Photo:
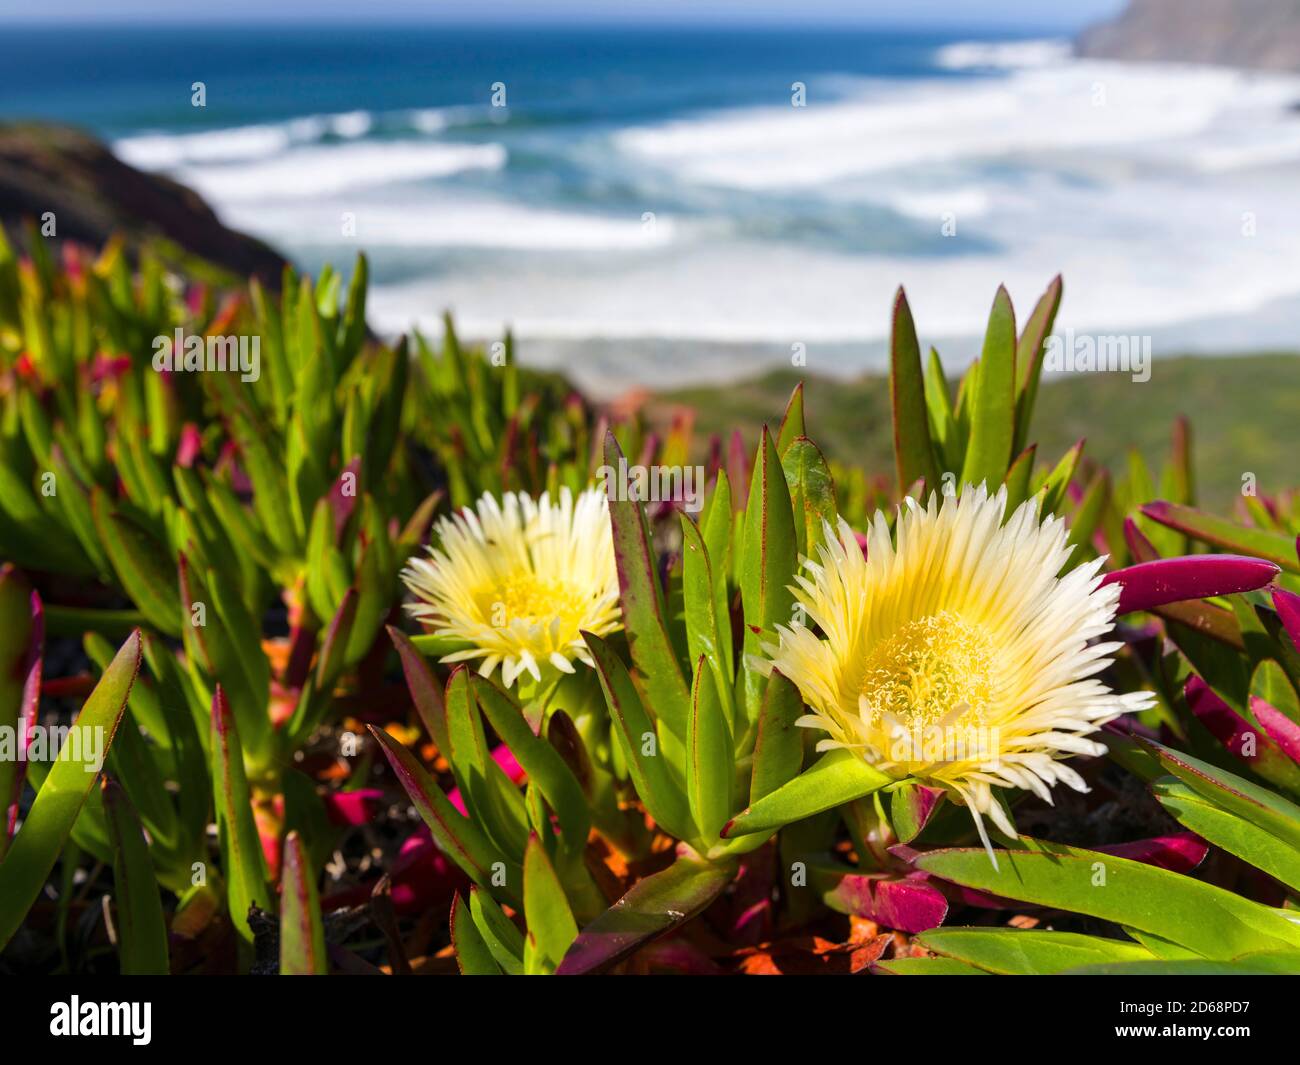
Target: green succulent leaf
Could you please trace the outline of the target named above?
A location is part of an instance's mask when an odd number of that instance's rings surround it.
[[[284,847],[280,929],[280,971],[282,975],[325,975],[329,969],[315,871],[299,832],[291,830],[286,837]]]
[[[1022,452],[1028,444],[1031,421],[1043,364],[1046,342],[1051,333],[1063,292],[1062,276],[1057,275],[1039,300],[1022,330],[1016,350],[1016,364],[1019,373],[1016,404],[1016,431],[1012,452]]]
[[[1071,559],[1077,563],[1090,552],[1092,539],[1100,524],[1110,497],[1110,476],[1104,471],[1099,471],[1088,484],[1083,496],[1070,518],[1067,543],[1077,548]]]
[[[534,833],[528,840],[524,861],[524,909],[527,928],[524,951],[525,973],[530,974],[552,974],[579,933],[562,886],[539,838]]]
[[[169,967],[167,929],[158,885],[143,827],[125,792],[112,778],[105,776],[101,780],[103,803],[113,851],[114,883],[116,893],[118,946],[121,974],[126,975],[168,975]]]
[[[1142,506],[1141,511],[1147,517],[1197,540],[1227,552],[1253,556],[1273,562],[1291,573],[1300,573],[1300,564],[1294,539],[1286,535],[1265,529],[1249,528],[1178,503],[1158,501]]]
[[[585,847],[591,823],[590,809],[580,784],[564,760],[551,744],[534,734],[525,719],[522,710],[511,697],[490,679],[475,675],[471,680],[471,689],[493,729],[510,750],[533,784],[538,787],[558,819],[566,849],[575,856]]]
[[[1300,971],[1300,953],[1274,952],[1259,952],[1244,955],[1234,960],[1222,961],[1203,959],[1177,959],[1121,962],[1081,966],[1067,971],[1064,975],[1167,976],[1229,976],[1295,974]]]
[[[222,689],[219,685],[213,694],[210,741],[216,821],[231,920],[241,938],[251,946],[253,934],[248,918],[250,906],[256,905],[263,910],[272,910],[273,896],[268,886],[268,875],[252,809],[250,792],[235,717]]]
[[[731,731],[714,681],[703,656],[697,661],[688,729],[686,786],[692,818],[706,841],[714,841],[731,812],[731,795],[735,769]]]
[[[952,849],[932,851],[914,858],[916,868],[955,883],[1008,898],[1082,913],[1146,930],[1210,958],[1226,959],[1251,951],[1294,951],[1300,948],[1300,927],[1268,908],[1226,890],[1154,866],[1088,850],[1022,839],[1028,849],[999,851],[997,869],[982,849]]]
[[[156,850],[163,852],[173,851],[180,842],[180,827],[174,802],[166,787],[165,770],[168,760],[163,752],[145,740],[138,725],[135,707],[148,701],[148,681],[137,679],[107,762],[110,770],[120,782],[130,782],[126,789],[141,819],[148,829]],[[106,655],[97,650],[91,656],[105,668],[112,656],[111,645]]]
[[[884,975],[929,976],[988,976],[993,974],[983,969],[962,962],[947,958],[926,958],[904,957],[874,963],[873,970]]]
[[[733,536],[733,517],[730,481],[725,469],[719,469],[714,489],[701,516],[700,530],[706,547],[715,585],[715,594],[720,604],[719,617],[729,617],[730,582],[733,566],[732,550]],[[730,644],[724,644],[728,672],[735,673]]]
[[[1300,891],[1300,849],[1289,845],[1261,827],[1218,806],[1190,787],[1175,778],[1167,777],[1153,783],[1150,788],[1164,808],[1182,824],[1206,840],[1261,869],[1296,891]]]
[[[920,350],[913,318],[904,291],[900,288],[895,296],[891,336],[890,388],[895,458],[899,492],[905,491],[918,480],[924,478],[931,491],[938,487],[938,472],[930,437],[926,387],[921,368]]]
[[[1300,807],[1271,791],[1215,766],[1152,741],[1146,741],[1164,769],[1212,804],[1243,819],[1275,837],[1290,848],[1300,849]]]
[[[476,928],[494,959],[507,975],[524,975],[525,937],[490,895],[476,886],[471,886],[469,905],[472,919]]]
[[[739,577],[744,618],[744,651],[747,656],[762,655],[762,642],[776,640],[776,624],[788,624],[792,622],[794,599],[790,587],[797,563],[798,544],[789,489],[771,437],[764,426],[755,461],[744,515]],[[765,677],[747,666],[743,672],[744,719],[747,726],[755,724],[760,709]]]
[[[793,390],[784,414],[777,437],[777,451],[783,459],[791,445],[799,438],[804,437],[805,433],[804,394],[804,385],[801,381]]]
[[[315,679],[316,686],[319,690],[328,691],[345,668],[346,653],[351,633],[356,620],[359,597],[355,588],[349,588],[325,632],[318,655]]]
[[[954,412],[951,394],[940,355],[936,349],[931,347],[925,373],[924,388],[930,435],[937,469],[941,472],[946,470],[956,472],[963,465],[966,440],[962,436]]]
[[[1004,287],[999,287],[994,299],[976,376],[971,415],[971,432],[961,476],[961,483],[976,485],[986,483],[991,491],[1004,480],[1011,457],[1015,422],[1016,323],[1009,295]]]
[[[387,630],[397,651],[412,700],[421,719],[439,751],[445,753],[451,750],[443,693],[430,668],[410,638],[391,625]]]
[[[63,847],[94,784],[101,765],[98,760],[109,751],[141,662],[141,636],[137,630],[127,639],[84,704],[74,724],[85,741],[65,744],[39,788],[23,825],[0,865],[0,950],[8,943],[38,896]]]
[[[176,578],[167,563],[168,553],[149,533],[114,510],[106,494],[97,488],[92,492],[91,503],[94,522],[99,537],[125,590],[153,626],[167,636],[181,637],[181,616],[177,607]]]
[[[70,567],[72,572],[93,571],[107,575],[114,573],[115,562],[110,559],[108,548],[97,522],[92,502],[93,498],[69,466],[60,448],[55,446],[49,460],[50,470],[53,474],[58,490],[55,499],[64,516],[65,523],[72,531],[88,565]],[[60,550],[66,535],[59,529],[55,529],[51,541],[55,550]],[[36,534],[44,538],[48,531],[42,528],[43,522],[38,521],[29,525]]]
[[[754,750],[749,799],[751,806],[795,778],[799,774],[803,760],[803,731],[795,724],[805,708],[798,688],[777,669],[773,670],[764,691]]]
[[[190,676],[206,702],[216,682],[220,681],[235,714],[250,757],[259,764],[269,759],[272,737],[270,719],[266,712],[269,690],[269,665],[260,650],[260,628],[256,628],[234,590],[226,586],[209,585],[216,575],[215,569],[201,575],[184,553],[178,559],[180,636],[186,650]]]
[[[523,798],[491,753],[481,719],[479,705],[470,686],[470,671],[464,667],[458,667],[449,678],[445,698],[451,748],[446,754],[461,788],[466,807],[504,854],[517,858],[522,858],[528,835],[528,817]]]
[[[733,839],[740,836],[773,830],[871,794],[893,782],[892,778],[871,766],[857,753],[846,749],[837,749],[828,752],[803,773],[761,798],[730,821],[723,830],[724,838]]]
[[[900,843],[908,844],[917,837],[940,807],[947,793],[942,789],[928,786],[910,778],[890,793],[890,822]]]
[[[504,971],[497,962],[485,938],[478,930],[469,906],[458,892],[454,898],[449,925],[452,942],[461,975],[501,975]]]
[[[1036,452],[1036,445],[1031,445],[1017,455],[1008,470],[1004,481],[1007,491],[1007,513],[1011,515],[1030,495],[1030,487]]]
[[[683,573],[682,588],[689,650],[693,661],[698,661],[703,657],[714,678],[714,682],[721,695],[729,729],[734,727],[731,624],[726,597],[726,580],[715,575],[712,557],[699,530],[691,520],[683,515],[681,521],[683,540]]]
[[[689,690],[668,634],[663,592],[657,575],[655,557],[642,504],[634,500],[610,499],[609,508],[621,597],[622,615],[632,658],[653,711],[665,728],[661,739],[667,755],[680,765],[686,728],[686,708],[689,704]],[[613,434],[608,433],[604,445],[604,462],[611,471],[617,470],[624,456]]]
[[[557,970],[557,975],[582,975],[606,971],[644,946],[690,921],[719,897],[736,876],[737,866],[734,861],[706,862],[684,848],[679,848],[678,857],[667,869],[640,880],[616,903],[584,928],[571,945]]]
[[[916,940],[927,949],[994,973],[1017,975],[1044,975],[1058,973],[1085,965],[1152,960],[1150,952],[1136,944],[1094,936],[1055,931],[961,928],[941,928],[922,933]]]
[[[614,727],[612,731],[637,791],[653,819],[678,838],[689,838],[691,821],[683,783],[674,778],[673,772],[658,746],[657,733],[644,707],[626,668],[604,640],[585,632],[584,638],[593,657]]]
[[[789,589],[797,558],[797,542],[790,496],[784,473],[770,436],[764,428],[756,458],[744,521],[744,561],[741,577],[741,590],[745,613],[747,645],[757,645],[755,628],[771,637],[777,623],[788,623],[792,616],[793,596]]]
[[[1040,490],[1044,494],[1040,512],[1044,517],[1061,513],[1067,490],[1073,478],[1086,442],[1081,439],[1066,452],[1045,480]]]
[[[818,547],[825,542],[824,528],[828,524],[835,529],[837,509],[834,481],[829,466],[819,448],[807,437],[799,437],[782,454],[783,471],[789,488],[797,540],[797,552],[799,556],[816,559]]]

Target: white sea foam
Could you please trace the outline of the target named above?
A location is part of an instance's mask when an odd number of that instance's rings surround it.
[[[354,111],[334,116],[329,121],[330,130],[339,137],[348,138],[355,138],[365,136],[371,129],[373,125],[373,118],[368,111]]]
[[[219,161],[223,162],[262,158],[284,151],[293,141],[287,124],[268,124],[216,130],[189,134],[143,134],[118,140],[113,147],[119,157],[137,167],[150,170],[165,169],[188,163]]]
[[[973,338],[982,331],[996,282],[1004,281],[1025,312],[1058,269],[1066,276],[1068,297],[1060,321],[1079,330],[1114,330],[1131,326],[1151,330],[1211,313],[1244,314],[1300,291],[1300,281],[1282,270],[1290,252],[1276,244],[1245,244],[1216,256],[1197,252],[1195,238],[1165,249],[1167,260],[1132,246],[1117,253],[1101,240],[1057,244],[1049,239],[1028,239],[1012,250],[939,259],[897,255],[862,257],[829,251],[761,244],[691,245],[666,256],[630,257],[556,270],[553,264],[531,261],[496,264],[492,270],[378,287],[370,306],[380,326],[395,330],[451,307],[470,333],[493,335],[508,318],[521,336],[544,338],[663,338],[777,345],[850,343],[883,339],[888,328],[888,303],[897,285],[904,283],[927,342],[940,338]],[[628,367],[629,379],[654,380],[659,372],[689,372],[689,367]],[[977,353],[975,344],[944,353],[958,366]]]
[[[482,114],[482,108],[450,107],[375,113],[367,110],[302,116],[275,123],[260,123],[186,133],[143,133],[118,139],[113,146],[117,154],[131,164],[144,169],[164,170],[195,163],[230,163],[273,157],[293,147],[310,145],[327,137],[348,140],[362,139],[380,127],[394,131],[435,135],[461,124],[474,121]]]
[[[1070,43],[1056,38],[1024,41],[975,41],[954,43],[940,48],[935,55],[935,65],[941,68],[953,70],[986,69],[1001,70],[1040,67],[1062,62],[1071,56]]]
[[[440,133],[448,127],[450,123],[448,114],[445,109],[422,109],[408,112],[406,117],[413,128],[423,133],[430,134]]]
[[[253,201],[275,210],[275,200],[335,193],[345,190],[440,178],[471,170],[496,170],[506,165],[507,149],[496,143],[479,144],[364,141],[334,146],[315,146],[292,149],[275,156],[246,163],[205,166],[183,166],[177,172],[180,179],[221,205]]]
[[[294,146],[312,143],[329,134],[345,139],[364,137],[373,128],[374,118],[370,112],[360,110],[346,113],[305,116],[277,123],[265,123],[180,134],[148,133],[119,139],[114,146],[118,155],[131,164],[146,169],[167,169],[194,163],[238,162],[274,156]]]
[[[693,240],[688,229],[669,247],[645,254],[607,255],[591,262],[528,258],[495,261],[491,269],[378,286],[370,303],[374,320],[384,330],[400,331],[416,320],[432,326],[440,310],[452,308],[467,335],[495,337],[508,320],[523,341],[606,339],[614,343],[645,338],[684,341],[674,355],[623,362],[611,380],[659,385],[718,375],[691,355],[690,340],[760,346],[787,362],[791,344],[805,344],[809,366],[820,372],[850,372],[872,366],[873,346],[887,338],[890,300],[897,285],[905,284],[925,345],[937,342],[950,366],[959,367],[976,355],[995,285],[1005,281],[1023,315],[1058,270],[1065,274],[1067,294],[1058,325],[1083,331],[1153,334],[1157,357],[1183,349],[1194,339],[1181,323],[1253,315],[1300,293],[1300,277],[1292,235],[1300,230],[1300,209],[1285,175],[1275,175],[1214,198],[1176,178],[1148,178],[1117,202],[1112,189],[1042,176],[1014,196],[993,195],[998,226],[1011,236],[1003,243],[961,255],[859,254],[762,242]],[[573,362],[564,368],[588,384],[606,370]],[[1244,237],[1240,221],[1249,210],[1262,219],[1254,236]],[[1280,330],[1276,322],[1254,342],[1277,344]],[[927,246],[935,249],[943,244],[937,224]],[[829,345],[850,346],[828,354]]]
[[[994,191],[989,187],[944,184],[928,189],[913,184],[909,187],[890,189],[886,186],[871,190],[870,197],[909,218],[920,220],[940,220],[952,215],[966,222],[987,215],[993,207]]]
[[[1043,159],[1067,166],[1084,153],[1144,153],[1168,144],[1194,167],[1197,147],[1215,146],[1246,122],[1257,125],[1256,143],[1285,158],[1300,159],[1300,143],[1289,156],[1276,148],[1278,131],[1297,121],[1286,106],[1300,97],[1300,78],[1254,75],[1218,68],[1167,67],[1071,60],[1059,64],[1018,69],[1002,78],[927,81],[882,92],[873,82],[859,96],[802,108],[783,106],[717,114],[624,131],[616,143],[632,156],[703,183],[751,190],[816,187],[902,168],[981,161]]]
[[[384,190],[341,199],[298,199],[269,205],[259,200],[228,204],[224,217],[229,224],[257,232],[273,242],[304,248],[336,246],[340,213],[347,210],[355,217],[355,241],[364,248],[491,249],[520,251],[593,252],[633,252],[665,247],[673,242],[681,229],[672,217],[658,217],[650,225],[633,216],[618,218],[557,209],[537,208],[485,199],[398,196]]]

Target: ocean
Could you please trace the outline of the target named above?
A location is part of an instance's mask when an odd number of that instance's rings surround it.
[[[801,353],[811,371],[847,374],[881,366],[894,288],[905,284],[923,338],[957,365],[974,356],[995,286],[1005,282],[1023,316],[1055,273],[1064,273],[1066,296],[1058,324],[1078,332],[1150,336],[1154,353],[1296,347],[1300,326],[1300,78],[1225,70],[1076,60],[1063,39],[793,28],[745,29],[263,26],[0,29],[0,118],[39,117],[78,124],[102,134],[133,165],[169,174],[199,190],[228,224],[265,238],[310,272],[367,251],[373,268],[372,324],[384,331],[431,328],[451,309],[463,336],[492,339],[512,327],[526,361],[559,367],[596,392],[736,379]],[[202,81],[206,106],[192,106],[193,83]]]

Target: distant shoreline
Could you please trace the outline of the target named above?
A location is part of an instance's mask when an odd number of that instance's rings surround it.
[[[1037,462],[1049,465],[1080,438],[1086,438],[1084,455],[1121,475],[1134,448],[1157,470],[1168,456],[1173,422],[1183,414],[1191,418],[1198,493],[1211,506],[1227,509],[1240,497],[1244,474],[1253,474],[1260,494],[1271,495],[1293,482],[1295,426],[1300,420],[1300,353],[1290,352],[1168,358],[1155,364],[1150,382],[1137,384],[1121,374],[1059,375],[1045,379],[1038,395],[1030,441],[1038,443]],[[652,425],[663,432],[689,407],[700,461],[711,434],[739,430],[748,443],[756,439],[761,425],[779,418],[794,385],[803,381],[808,432],[828,456],[892,478],[893,470],[889,391],[879,373],[846,380],[828,378],[815,371],[782,370],[740,378],[722,385],[667,389],[638,397]],[[956,387],[956,373],[950,369],[949,386]]]
[[[793,352],[791,345],[767,342],[718,341],[683,338],[533,338],[515,335],[520,362],[535,369],[559,372],[593,398],[607,401],[635,388],[658,392],[698,388],[719,388],[778,372],[803,372],[835,380],[853,380],[888,370],[888,337],[805,344],[802,353]],[[1280,300],[1248,315],[1194,320],[1147,329],[1139,327],[1092,331],[1091,335],[1150,336],[1155,365],[1178,359],[1246,358],[1300,349],[1293,322],[1300,319],[1300,297]],[[937,347],[951,375],[963,370],[978,354],[981,336],[938,336],[926,333],[923,320],[917,319],[923,348]],[[461,329],[462,339],[488,345],[504,336],[505,326],[497,335]],[[440,324],[428,319],[420,329],[426,336],[437,337]],[[864,308],[864,321],[887,323],[885,312],[872,315]],[[1069,279],[1060,322],[1069,323]]]

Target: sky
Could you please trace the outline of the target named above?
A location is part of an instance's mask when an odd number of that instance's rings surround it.
[[[858,0],[618,0],[389,0],[224,0],[216,5],[165,0],[43,0],[38,4],[0,0],[0,22],[210,22],[323,20],[339,21],[450,22],[525,22],[722,23],[734,25],[785,23],[977,28],[1074,29],[1112,14],[1124,5],[1124,0]]]

